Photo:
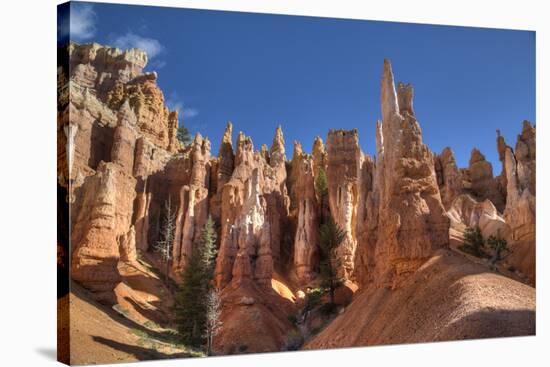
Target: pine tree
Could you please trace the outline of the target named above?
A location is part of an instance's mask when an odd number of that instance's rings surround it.
[[[495,251],[491,259],[491,264],[494,265],[499,261],[503,259],[503,254],[508,251],[507,245],[507,241],[500,236],[500,231],[497,231],[497,235],[491,235],[487,240],[487,245]]]
[[[190,144],[191,140],[191,136],[188,129],[183,125],[177,128],[177,138],[184,146]]]
[[[341,281],[338,275],[338,268],[341,264],[338,263],[334,253],[335,249],[343,242],[346,237],[346,233],[336,224],[332,217],[329,216],[324,224],[321,225],[320,230],[320,247],[321,253],[320,270],[320,274],[322,278],[322,283],[324,287],[329,289],[330,303],[334,305],[334,293],[336,288],[340,285]]]
[[[330,215],[328,205],[328,186],[326,174],[324,169],[320,168],[316,178],[315,179],[315,189],[319,205],[321,217],[320,218],[320,223],[323,224],[327,219]]]
[[[207,321],[207,299],[211,281],[214,271],[215,260],[217,252],[216,245],[216,232],[214,226],[214,222],[210,216],[204,226],[200,239],[194,246],[191,256],[182,274],[182,284],[176,295],[175,311],[178,330],[184,342],[189,345],[196,346],[202,345]]]
[[[479,257],[484,254],[483,249],[485,242],[479,226],[474,227],[467,227],[464,234],[464,238],[466,243],[474,253],[474,255]]]

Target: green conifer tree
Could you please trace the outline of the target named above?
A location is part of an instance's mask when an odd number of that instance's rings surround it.
[[[338,275],[338,268],[342,264],[338,264],[334,255],[335,249],[342,243],[346,236],[345,231],[340,228],[335,222],[330,215],[320,228],[320,248],[321,252],[320,273],[322,280],[322,285],[329,290],[330,304],[334,305],[334,293],[336,288],[340,285],[341,281]]]
[[[214,271],[215,259],[217,254],[216,243],[216,233],[213,219],[209,216],[207,221],[203,228],[200,239],[195,245],[193,249],[192,254],[182,274],[182,284],[176,295],[175,306],[176,323],[183,342],[189,345],[197,347],[203,345],[206,325],[207,303],[207,298]]]
[[[328,187],[326,174],[324,169],[320,168],[318,173],[315,179],[315,190],[317,195],[317,199],[319,204],[320,214],[320,224],[322,225],[327,219],[330,215],[328,204]]]
[[[183,125],[181,125],[177,130],[177,139],[185,146],[191,143],[191,136],[189,130]]]

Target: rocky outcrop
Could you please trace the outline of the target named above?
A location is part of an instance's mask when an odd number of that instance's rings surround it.
[[[291,161],[287,165],[287,169],[289,172],[287,179],[287,186],[289,194],[290,201],[289,210],[289,214],[292,219],[294,226],[296,221],[297,215],[298,206],[299,202],[298,197],[300,193],[299,190],[298,185],[301,178],[301,171],[303,160],[306,156],[303,151],[301,143],[295,140],[294,144],[293,153]]]
[[[451,227],[459,232],[463,232],[468,227],[474,228],[479,227],[484,238],[491,236],[503,236],[507,229],[506,224],[503,218],[499,213],[491,201],[486,199],[480,203],[467,194],[462,194],[455,198],[447,213],[451,221]]]
[[[124,103],[118,112],[118,125],[114,131],[109,163],[101,161],[96,172],[85,178],[83,184],[75,189],[75,203],[72,216],[73,224],[71,239],[73,247],[72,266],[72,277],[94,291],[103,292],[112,290],[120,280],[117,268],[121,246],[126,250],[126,258],[131,259],[133,250],[130,246],[136,247],[127,237],[131,223],[133,203],[135,196],[136,179],[132,176],[136,133],[133,128],[136,119],[128,103]]]
[[[517,176],[519,185],[523,190],[528,189],[532,195],[536,195],[536,128],[529,121],[525,120],[522,127],[522,133],[518,136],[515,151],[515,155],[517,162]]]
[[[412,108],[413,89],[410,85],[399,84],[397,93],[394,84],[390,62],[385,60],[381,87],[382,123],[378,124],[377,137],[377,158],[372,199],[369,203],[370,211],[378,214],[370,214],[369,224],[360,239],[361,246],[356,259],[356,274],[362,284],[373,282],[395,286],[399,283],[401,277],[414,271],[436,250],[448,245],[449,220],[446,216],[442,203],[435,173],[433,153],[422,143],[422,134]]]
[[[435,157],[435,169],[441,196],[442,202],[446,210],[449,210],[455,198],[463,192],[463,180],[462,175],[456,164],[454,154],[450,147],[446,147],[441,154]]]
[[[69,60],[70,79],[78,85],[84,87],[96,90],[99,97],[104,97],[114,89],[117,82],[123,83],[127,83],[137,77],[141,76],[144,68],[148,61],[147,54],[142,50],[137,48],[125,50],[103,46],[96,43],[80,45],[72,43],[68,46]]]
[[[77,196],[78,208],[73,218],[73,226],[71,236],[71,242],[73,246],[72,259],[72,278],[80,282],[90,289],[99,292],[112,291],[120,279],[117,268],[120,255],[119,249],[121,236],[126,235],[131,222],[132,206],[135,194],[135,179],[127,174],[117,164],[101,162],[96,173],[87,177],[83,185],[79,188]]]
[[[236,144],[235,167],[230,180],[221,188],[221,223],[220,246],[216,264],[216,282],[218,287],[222,288],[230,282],[232,278],[233,265],[238,251],[238,238],[235,224],[244,201],[245,195],[245,183],[251,176],[253,169],[258,167],[259,163],[254,156],[252,140],[240,132],[237,138]]]
[[[177,214],[173,251],[173,261],[172,265],[174,273],[178,273],[183,270],[192,254],[193,248],[193,244],[197,242],[200,237],[202,229],[208,217],[210,161],[210,141],[197,133],[191,145],[190,151],[191,167],[191,172],[189,184],[181,186],[179,193],[179,206]]]
[[[100,161],[109,161],[110,157],[106,153],[110,152],[113,139],[114,129],[117,125],[116,111],[126,102],[136,115],[136,133],[144,137],[158,149],[174,151],[180,147],[176,137],[178,122],[177,112],[170,113],[165,106],[163,94],[156,82],[156,73],[142,73],[147,61],[147,56],[143,50],[133,49],[124,51],[95,44],[79,45],[72,43],[67,48],[70,62],[68,72],[69,80],[68,87],[70,96],[67,113],[71,118],[64,125],[69,124],[78,130],[71,139],[74,139],[74,157],[75,173],[88,174],[90,169],[95,169]]]
[[[317,136],[314,141],[312,156],[313,156],[313,165],[314,177],[317,177],[320,169],[323,168],[326,172],[327,159],[327,155],[325,147],[323,141],[321,137]]]
[[[491,200],[491,201],[500,212],[502,212],[504,208],[504,199],[499,188],[497,180],[493,176],[493,169],[491,163],[486,160],[485,157],[478,149],[474,148],[471,153],[471,157],[469,163],[469,168],[470,192],[480,201],[487,199]]]
[[[358,179],[358,198],[357,211],[356,232],[358,236],[366,230],[366,224],[372,220],[372,206],[368,204],[373,200],[373,182],[375,170],[375,163],[372,157],[363,153],[364,152],[359,151],[358,166],[358,171],[357,175]]]
[[[319,211],[315,192],[313,170],[313,161],[312,157],[299,152],[295,149],[293,160],[293,171],[297,170],[295,182],[293,188],[297,205],[297,221],[294,242],[294,269],[299,282],[306,283],[315,278],[319,259],[318,242],[318,223]]]
[[[216,183],[216,191],[212,198],[210,206],[210,212],[214,219],[219,221],[221,216],[221,204],[223,188],[226,183],[230,180],[233,172],[235,156],[233,151],[232,140],[232,134],[233,126],[231,122],[228,122],[225,129],[219,151],[217,163],[217,170],[215,171]]]
[[[292,236],[286,232],[289,218],[290,197],[288,196],[285,145],[282,129],[279,125],[276,130],[272,145],[269,154],[269,164],[263,166],[263,181],[262,188],[267,210],[266,214],[269,225],[271,240],[271,246],[274,263],[278,266],[287,262],[290,256],[292,241]]]
[[[180,146],[176,139],[178,122],[178,115],[176,111],[170,112],[165,105],[164,97],[162,92],[156,82],[157,77],[156,73],[148,73],[136,77],[129,82],[117,81],[112,89],[106,97],[106,103],[110,108],[115,109],[119,106],[121,102],[127,99],[136,113],[138,126],[142,134],[156,145],[170,151],[174,151]]]
[[[504,166],[501,175],[494,179],[491,166],[476,149],[467,170],[458,169],[450,147],[436,157],[422,141],[422,133],[414,112],[412,85],[399,83],[396,90],[390,63],[385,61],[382,82],[382,121],[376,125],[376,158],[372,158],[360,150],[357,130],[329,130],[325,147],[320,137],[315,138],[311,155],[304,152],[301,143],[295,142],[292,160],[287,160],[283,130],[278,126],[270,149],[265,144],[256,152],[251,138],[240,132],[233,147],[231,122],[227,124],[217,157],[212,158],[209,138],[197,134],[191,144],[184,146],[177,141],[178,113],[167,110],[155,73],[143,73],[148,57],[140,50],[122,51],[99,45],[70,45],[71,68],[60,72],[61,101],[58,107],[58,183],[71,206],[72,278],[111,304],[113,288],[128,289],[140,282],[127,275],[139,271],[138,254],[157,267],[161,259],[154,246],[162,237],[162,227],[168,217],[174,217],[174,238],[169,275],[178,282],[209,215],[213,217],[219,231],[219,248],[215,271],[215,282],[222,292],[224,329],[216,346],[226,352],[279,350],[289,347],[287,332],[297,332],[289,319],[305,301],[305,293],[300,297],[283,282],[303,287],[319,281],[319,220],[330,214],[347,235],[335,254],[343,284],[337,291],[337,304],[353,305],[358,285],[378,292],[384,285],[398,290],[439,249],[447,246],[450,226],[480,226],[485,236],[502,232],[513,250],[507,261],[534,281],[535,201],[535,128],[526,122],[514,151],[498,136],[497,147]],[[328,203],[320,201],[315,182],[323,169],[327,175]]]
[[[134,225],[132,225],[127,233],[123,235],[119,238],[119,243],[120,261],[131,264],[136,262],[137,258],[137,252],[135,238],[136,234]]]
[[[505,153],[507,145],[504,138],[501,134],[500,130],[496,129],[497,137],[497,149],[502,168],[500,175],[495,178],[497,182],[497,186],[500,192],[500,195],[503,199],[505,204],[507,193],[507,178],[505,160]]]
[[[127,174],[132,175],[133,172],[135,148],[137,136],[135,129],[136,121],[136,117],[133,111],[130,107],[128,101],[126,101],[121,106],[118,113],[118,126],[115,128],[113,136],[113,143],[111,153],[111,161],[118,163]]]
[[[266,215],[266,204],[265,199],[261,196],[260,181],[261,171],[257,168],[253,170],[250,180],[245,183],[246,187],[245,199],[242,208],[241,212],[235,223],[234,235],[237,239],[238,246],[237,259],[234,263],[232,273],[234,282],[238,283],[245,279],[254,279],[259,284],[267,286],[271,284],[271,279],[273,268],[272,248],[270,240],[270,224],[267,220]]]
[[[272,274],[270,269],[281,264],[281,249],[289,251],[291,237],[287,240],[284,236],[289,214],[289,200],[286,184],[287,174],[284,141],[280,126],[276,131],[272,146],[268,154],[259,152],[254,153],[252,140],[241,132],[237,139],[237,149],[235,159],[235,168],[230,180],[223,186],[222,193],[220,250],[216,266],[216,281],[219,286],[227,285],[236,274],[240,277],[247,267],[247,262],[252,262],[252,268],[257,270],[253,275],[260,283],[267,282],[267,274]],[[254,227],[254,221],[260,223]],[[237,267],[236,259],[240,260]]]
[[[357,130],[346,131],[342,130],[330,130],[327,139],[327,166],[328,198],[331,215],[336,223],[346,234],[346,238],[335,251],[337,259],[340,264],[343,277],[349,278],[353,270],[354,255],[357,244],[356,227],[357,219],[358,185],[358,179],[360,152]]]
[[[536,130],[528,121],[524,121],[522,133],[518,137],[515,151],[507,146],[505,150],[505,169],[507,181],[507,200],[504,212],[504,218],[510,229],[507,239],[511,253],[507,259],[512,266],[526,275],[531,283],[535,284],[536,280],[536,202],[535,198],[536,182],[535,174],[536,170]]]
[[[156,73],[142,73],[148,58],[143,51],[136,49],[123,51],[95,44],[82,45],[70,44],[66,51],[69,57],[68,69],[61,68],[60,78],[66,85],[61,87],[68,91],[68,99],[58,106],[58,125],[60,142],[65,145],[66,154],[59,155],[60,163],[68,167],[67,174],[60,174],[60,183],[69,186],[68,198],[71,204],[72,277],[89,289],[97,292],[99,298],[112,301],[110,293],[121,279],[116,265],[119,261],[132,262],[137,258],[137,250],[146,250],[151,238],[156,236],[151,233],[149,211],[155,199],[147,184],[148,177],[163,169],[179,146],[176,135],[178,120],[177,113],[170,113],[164,104],[164,98],[156,83]]]

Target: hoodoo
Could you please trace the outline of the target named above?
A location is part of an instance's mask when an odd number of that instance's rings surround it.
[[[196,253],[209,217],[213,219],[217,254],[206,286],[219,292],[222,328],[212,344],[216,353],[266,352],[292,349],[364,345],[534,334],[536,130],[527,120],[513,150],[498,133],[497,148],[503,167],[499,176],[493,177],[493,168],[477,148],[473,149],[468,168],[459,168],[451,147],[435,155],[423,141],[422,130],[413,107],[414,90],[411,84],[395,83],[390,61],[384,60],[381,84],[381,121],[357,127],[376,133],[376,155],[370,156],[360,149],[358,129],[330,129],[324,139],[315,136],[310,155],[300,143],[295,141],[292,159],[288,160],[282,126],[276,128],[270,149],[264,144],[256,151],[251,137],[240,131],[233,141],[233,123],[227,122],[216,156],[212,156],[210,138],[197,133],[191,142],[178,141],[179,113],[168,110],[155,73],[143,72],[148,56],[139,49],[125,51],[96,44],[84,45],[71,44],[66,50],[71,68],[59,67],[60,95],[58,110],[58,184],[71,208],[71,271],[79,293],[119,311],[121,315],[146,326],[148,320],[171,328],[176,289],[184,283],[182,275]],[[478,227],[483,238],[509,245],[501,254],[486,246],[476,256],[466,252],[468,228]],[[324,258],[320,228],[329,216],[337,226],[333,238],[338,239],[328,261]],[[327,274],[327,264],[335,264],[335,274]],[[159,250],[159,245],[168,242],[166,250]]]
[[[371,282],[395,286],[402,276],[413,272],[438,249],[447,247],[449,239],[449,220],[445,214],[435,172],[434,155],[422,141],[422,133],[412,108],[413,89],[411,85],[400,84],[396,93],[391,63],[385,59],[381,88],[382,122],[377,125],[377,147],[378,153],[374,178],[372,198],[369,202],[366,230],[362,234],[356,260],[356,270],[358,278],[365,285]]]

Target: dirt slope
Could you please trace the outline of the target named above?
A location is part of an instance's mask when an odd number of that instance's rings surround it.
[[[70,308],[70,330],[71,364],[98,364],[169,358],[178,358],[195,356],[194,352],[189,352],[166,341],[166,336],[160,329],[154,330],[148,328],[125,317],[109,307],[94,301],[89,293],[79,285],[73,282],[71,286],[71,292],[69,296]],[[67,303],[67,296],[59,301],[60,306]],[[67,332],[66,325],[63,331]]]
[[[359,294],[343,313],[319,334],[307,343],[303,349],[312,349],[454,340],[527,335],[535,335],[535,289],[529,286],[492,272],[484,266],[473,263],[462,256],[449,250],[440,250],[428,261],[397,290],[367,288]]]

